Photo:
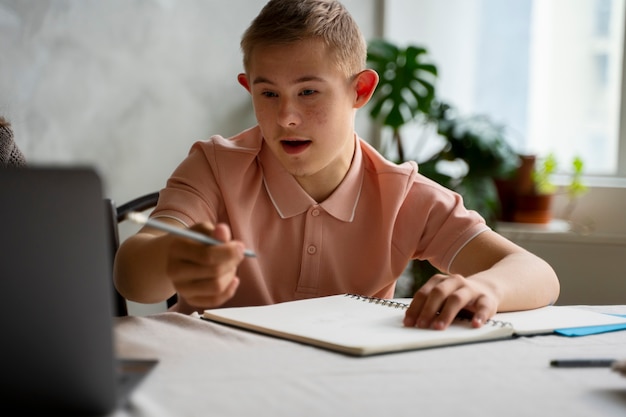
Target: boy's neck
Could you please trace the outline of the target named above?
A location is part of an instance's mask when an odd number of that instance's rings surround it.
[[[295,179],[308,195],[318,203],[325,201],[329,197],[330,197],[346,176],[351,166],[354,156],[354,149],[352,156],[342,169],[339,171],[321,171],[311,176],[300,176],[294,175]]]
[[[331,195],[341,182],[337,183],[330,183],[320,182],[319,180],[308,177],[297,177],[296,175],[295,179],[309,196],[314,199],[317,203],[321,203],[325,200]]]

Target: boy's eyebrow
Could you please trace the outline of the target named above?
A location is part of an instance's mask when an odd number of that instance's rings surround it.
[[[321,77],[315,76],[310,75],[312,76],[304,76],[297,79],[293,82],[294,84],[306,82],[316,81],[320,82],[325,80]],[[254,79],[252,83],[253,84],[265,83],[270,84],[274,84],[272,81],[264,77],[259,76]]]

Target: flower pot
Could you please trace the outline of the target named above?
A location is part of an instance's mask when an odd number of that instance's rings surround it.
[[[516,200],[516,205],[513,217],[513,221],[523,223],[545,224],[550,222],[552,218],[552,214],[551,210],[553,198],[553,194],[528,194],[524,195],[519,195]]]
[[[498,195],[500,205],[499,220],[507,222],[515,222],[515,216],[517,201],[520,195],[528,195],[532,194],[534,190],[532,174],[535,168],[536,158],[534,155],[519,155],[520,160],[520,164],[515,175],[511,178],[507,179],[500,179],[496,178],[494,181]]]

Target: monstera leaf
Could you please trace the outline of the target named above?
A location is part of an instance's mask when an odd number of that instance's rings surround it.
[[[435,95],[434,82],[437,76],[437,66],[424,61],[428,50],[417,46],[408,46],[405,50],[381,39],[370,41],[368,48],[368,62],[371,68],[377,71],[380,77],[379,85],[372,99],[372,106],[370,112],[371,117],[396,130],[421,114],[428,114]]]

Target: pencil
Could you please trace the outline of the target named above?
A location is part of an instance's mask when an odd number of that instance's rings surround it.
[[[570,368],[591,367],[611,367],[615,360],[616,359],[596,358],[583,359],[556,359],[551,361],[550,365],[554,367]]]
[[[201,233],[186,229],[173,226],[167,223],[162,222],[155,219],[151,219],[142,213],[136,212],[129,212],[126,217],[129,220],[142,225],[146,225],[169,233],[175,235],[188,238],[208,245],[219,245],[225,243],[223,242]],[[243,254],[248,257],[256,257],[255,253],[247,249],[246,249]]]

